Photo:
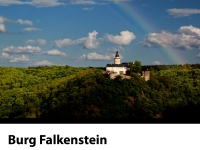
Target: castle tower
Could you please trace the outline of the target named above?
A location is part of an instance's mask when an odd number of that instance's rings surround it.
[[[120,64],[120,58],[117,50],[116,53],[114,60],[114,64]]]
[[[142,76],[144,77],[145,76],[145,72],[143,70],[142,72]]]

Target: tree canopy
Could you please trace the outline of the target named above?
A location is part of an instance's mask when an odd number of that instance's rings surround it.
[[[130,69],[127,74],[131,75],[129,74],[133,73],[140,73],[142,69],[141,62],[137,60],[133,63],[131,62],[130,61],[129,66]]]
[[[190,65],[174,65],[152,66],[141,66],[140,61],[132,68],[136,67],[135,72],[149,68],[150,70],[150,80],[146,81],[142,78],[133,74],[131,79],[123,79],[119,77],[114,79],[105,78],[102,74],[105,68],[79,68],[67,66],[35,67],[24,68],[0,67],[0,118],[110,118],[163,118],[198,117],[200,110],[200,65],[196,64]]]

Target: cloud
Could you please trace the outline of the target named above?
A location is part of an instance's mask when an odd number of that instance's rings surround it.
[[[89,49],[93,49],[97,47],[98,47],[99,43],[99,41],[100,40],[96,39],[96,37],[98,34],[98,32],[94,31],[90,33],[88,33],[88,37],[85,37],[77,40],[77,43],[79,43],[83,45],[85,47],[83,48]]]
[[[196,56],[199,57],[200,57],[200,53]]]
[[[38,44],[43,45],[47,44],[46,43],[46,40],[44,39],[39,39],[37,40]]]
[[[4,24],[4,22],[7,22],[5,21],[10,22],[11,22],[11,20],[6,18],[2,16],[0,16],[0,32],[6,32],[6,28]]]
[[[71,4],[95,4],[97,3],[93,0],[71,0]]]
[[[30,44],[31,43],[35,43],[35,41],[30,39],[31,40],[28,40],[24,43]]]
[[[95,52],[90,53],[86,54],[88,55],[84,54],[74,59],[79,61],[88,60],[102,60],[100,61],[110,60],[114,59],[116,53],[114,52],[107,52],[103,55],[99,54]],[[123,56],[120,54],[119,54],[121,59],[123,59]]]
[[[114,52],[119,51],[117,52],[122,52],[127,51],[121,46],[116,46],[118,47],[113,47],[110,49],[105,50],[108,52]]]
[[[99,3],[97,3],[96,0],[0,0],[0,6],[4,6],[17,5],[29,5],[37,7],[49,7],[60,6],[64,5],[68,3],[69,4],[79,4],[83,5],[88,4],[86,5],[93,4],[105,4],[101,2]],[[127,0],[120,0],[123,1],[129,1]],[[118,0],[117,0],[118,2],[120,1]]]
[[[174,9],[168,9],[167,12],[171,15],[175,17],[183,17],[195,14],[200,14],[200,9],[190,9],[186,8],[182,9],[172,8]]]
[[[117,4],[120,2],[124,2],[131,1],[133,0],[103,0],[105,1],[109,1],[113,2]]]
[[[84,37],[76,40],[66,39],[60,40],[56,40],[55,43],[57,47],[63,47],[69,45],[76,45],[78,44],[83,46],[83,48],[89,49],[93,49],[98,47],[98,46],[102,40],[103,39],[98,39],[96,38],[98,34],[98,32],[94,31],[90,33],[88,33],[88,37]]]
[[[21,62],[26,62],[30,61],[28,57],[24,55],[20,56],[22,57],[16,57],[10,60],[9,61],[9,62],[13,63],[16,62],[14,63]]]
[[[87,60],[85,59],[90,60],[110,60],[114,57],[111,55],[104,55],[98,54],[95,52],[90,53],[86,54],[88,55],[84,54],[76,58],[75,60]]]
[[[50,55],[59,56],[66,57],[67,55],[63,52],[59,51],[56,49],[48,51],[47,51],[42,54],[45,54]]]
[[[161,62],[157,61],[152,62],[153,65],[161,65]]]
[[[18,19],[17,22],[21,24],[21,25],[25,25],[24,24],[32,26],[33,25],[31,21],[27,20]]]
[[[1,16],[0,17],[0,23],[3,23],[7,21],[7,22],[11,22],[13,21],[5,17]]]
[[[23,29],[23,31],[27,31],[30,32],[40,30],[42,29],[28,27],[28,28]]]
[[[122,31],[121,30],[120,35],[113,36],[112,34],[106,34],[105,38],[110,42],[113,43],[120,45],[128,45],[132,42],[131,41],[135,39],[136,37],[133,33],[126,30],[127,31]]]
[[[6,32],[6,29],[4,24],[2,23],[0,23],[0,32]]]
[[[133,0],[103,0],[106,1],[118,2],[131,1]]]
[[[84,5],[98,5],[101,4],[99,5],[104,4],[109,4],[102,1],[104,0],[71,0],[70,3],[70,4],[75,5],[73,4]],[[97,3],[97,1],[98,1],[98,2]]]
[[[47,66],[45,65],[49,66],[54,64],[46,60],[44,60],[40,62],[35,62],[34,65],[39,66]]]
[[[64,3],[60,2],[58,1],[60,0],[31,0],[33,1],[29,3],[33,6],[40,7],[50,7],[64,5]]]
[[[55,43],[57,47],[64,47],[64,46],[76,44],[76,42],[75,42],[70,39],[65,39],[61,40],[56,40]]]
[[[5,19],[4,17],[0,16],[0,23],[4,23]]]
[[[44,39],[37,39],[36,41],[31,39],[27,40],[25,43],[27,44],[36,43],[36,42],[40,45],[45,45],[46,44],[46,40]]]
[[[91,53],[90,52],[87,56],[87,59],[90,60],[111,60],[111,56],[107,55],[102,55],[98,54],[95,52]]]
[[[25,5],[30,5],[38,7],[50,7],[64,5],[64,3],[60,2],[58,1],[60,0],[33,0],[29,1],[15,0],[0,0],[0,5],[4,6],[17,5],[23,5],[27,4]]]
[[[195,48],[199,49],[200,51],[200,29],[192,26],[192,25],[188,26],[183,26],[179,29],[177,34],[173,34],[164,30],[158,33],[151,33],[145,36],[142,42],[140,42],[143,46],[148,47],[170,47],[175,49],[186,50],[191,50]]]
[[[29,44],[30,43],[35,43],[35,41],[31,39],[29,41],[28,39],[25,43]]]
[[[26,4],[26,3],[19,0],[0,0],[0,5],[4,6],[15,5],[13,4],[18,5]]]
[[[2,57],[7,58],[9,58],[9,54],[4,52],[2,52]]]
[[[76,58],[74,59],[76,60],[83,60],[87,59],[87,55],[85,54],[84,54]]]
[[[95,8],[92,7],[90,8],[83,8],[83,10],[93,10]]]
[[[27,24],[27,25],[31,25],[32,26],[33,25],[31,21],[27,20],[18,19],[17,21],[11,20],[2,16],[0,16],[0,32],[6,32],[6,28],[4,24],[4,22],[18,23],[22,25]],[[28,30],[29,30],[29,28],[25,29]],[[1,3],[1,0],[0,1]]]
[[[8,46],[10,47],[3,48],[3,52],[7,53],[18,54],[22,53],[25,54],[23,53],[31,54],[35,54],[40,52],[42,50],[38,47],[34,47],[30,46],[20,47]]]
[[[177,31],[180,33],[187,35],[195,36],[199,36],[200,38],[200,28],[193,27],[192,25],[188,26],[183,26]]]
[[[4,52],[2,52],[2,56],[1,57],[7,60],[12,63],[25,62],[29,62],[30,61],[28,57],[24,55],[20,56],[9,56],[9,54]]]
[[[68,38],[60,40],[56,40],[55,42],[56,46],[61,48],[62,47],[69,45],[82,45],[83,47],[84,48],[89,49],[93,49],[98,47],[102,42],[106,40],[112,43],[114,43],[120,45],[129,45],[133,39],[134,40],[136,38],[134,34],[133,33],[126,30],[127,31],[124,31],[120,32],[120,35],[115,36],[108,34],[105,35],[105,39],[102,38],[99,38],[97,39],[98,32],[94,30],[94,31],[88,33],[88,37],[84,37],[76,40],[73,40]]]

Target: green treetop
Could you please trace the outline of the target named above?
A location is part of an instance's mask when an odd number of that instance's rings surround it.
[[[129,64],[130,68],[130,72],[138,73],[141,72],[142,66],[141,67],[141,62],[137,60],[133,63],[131,63]]]

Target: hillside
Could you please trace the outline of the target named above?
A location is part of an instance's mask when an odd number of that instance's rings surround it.
[[[149,81],[145,81],[144,79],[133,73],[131,79],[122,79],[118,77],[112,80],[101,75],[104,70],[100,68],[77,68],[68,66],[34,67],[24,68],[0,67],[0,118],[106,118],[110,117],[115,118],[181,118],[194,117],[198,115],[200,111],[200,65],[193,65],[153,66],[143,66],[143,69],[149,68],[151,72]]]

